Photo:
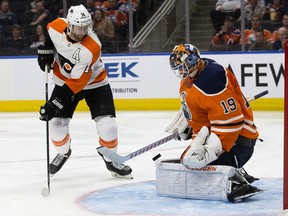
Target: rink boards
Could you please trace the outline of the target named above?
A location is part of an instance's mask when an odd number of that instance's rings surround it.
[[[117,55],[104,55],[102,58],[111,86],[114,97],[117,110],[179,110],[180,104],[178,97],[179,79],[174,75],[169,66],[169,54],[149,54]],[[265,90],[269,91],[268,95],[250,104],[256,110],[284,110],[284,53],[202,53],[201,57],[211,58],[230,69],[235,75],[243,91],[244,95],[248,98]],[[36,57],[24,57],[8,58],[2,57],[0,60],[1,68],[0,91],[0,111],[13,111],[17,112],[26,111],[38,111],[39,106],[43,104],[45,96],[45,90],[44,85],[45,75],[38,67]],[[87,106],[82,102],[77,109],[80,111],[88,111]],[[50,73],[49,78],[49,95],[53,88],[52,76]]]

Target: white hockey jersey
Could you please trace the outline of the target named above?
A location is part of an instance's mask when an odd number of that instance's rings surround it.
[[[67,20],[63,18],[58,18],[53,21],[47,25],[47,29],[50,37],[54,45],[55,49],[55,60],[53,73],[54,73],[53,79],[56,85],[62,86],[65,83],[75,94],[83,90],[96,88],[104,85],[108,84],[107,73],[103,66],[103,63],[100,57],[101,51],[101,43],[95,32],[91,29],[89,29],[86,37],[82,41],[78,42],[72,42],[68,40],[68,37],[65,31],[68,25]]]

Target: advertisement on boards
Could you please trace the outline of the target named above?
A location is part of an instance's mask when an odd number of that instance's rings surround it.
[[[135,56],[104,57],[103,58],[104,66],[108,74],[108,77],[110,81],[113,93],[115,98],[120,99],[126,98],[130,99],[141,98],[177,98],[178,96],[179,79],[175,76],[169,66],[169,55],[151,55],[139,56]]]
[[[114,97],[116,99],[178,98],[179,79],[173,73],[169,66],[169,54],[150,54],[142,55],[133,55],[103,56],[104,67],[107,71]],[[265,90],[269,90],[269,94],[266,98],[284,98],[284,53],[243,53],[233,54],[226,54],[201,54],[201,57],[210,58],[227,67],[235,74],[244,94],[248,97]],[[0,59],[1,68],[0,89],[0,100],[43,100],[45,74],[40,69],[37,63],[37,58],[29,58]],[[52,75],[49,74],[50,94],[53,87]]]
[[[284,53],[246,53],[244,54],[228,54],[210,55],[204,56],[208,58],[212,58],[224,66],[229,68],[236,76],[239,83],[244,93],[247,97],[259,92],[261,92],[265,90],[269,90],[269,95],[266,97],[273,98],[284,98]]]

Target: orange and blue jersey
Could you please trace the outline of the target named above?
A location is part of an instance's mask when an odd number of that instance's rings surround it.
[[[258,136],[258,132],[256,127],[253,123],[253,114],[250,106],[242,92],[235,76],[229,69],[220,65],[213,60],[205,58],[201,59],[206,62],[206,67],[200,72],[194,80],[191,89],[185,82],[181,81],[180,92],[180,96],[182,103],[182,109],[187,120],[193,129],[194,134],[199,132],[199,131],[204,125],[210,128],[210,132],[217,134],[221,140],[223,149],[228,152],[230,151],[239,135],[252,139],[256,139]]]

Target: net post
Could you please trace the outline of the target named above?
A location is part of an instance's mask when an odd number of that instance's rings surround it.
[[[283,163],[284,161],[283,168],[283,210],[288,209],[288,134],[287,136],[288,128],[288,40],[286,40],[285,47],[285,57],[284,61],[285,66],[284,73],[284,140],[283,147],[284,145],[283,158]]]

